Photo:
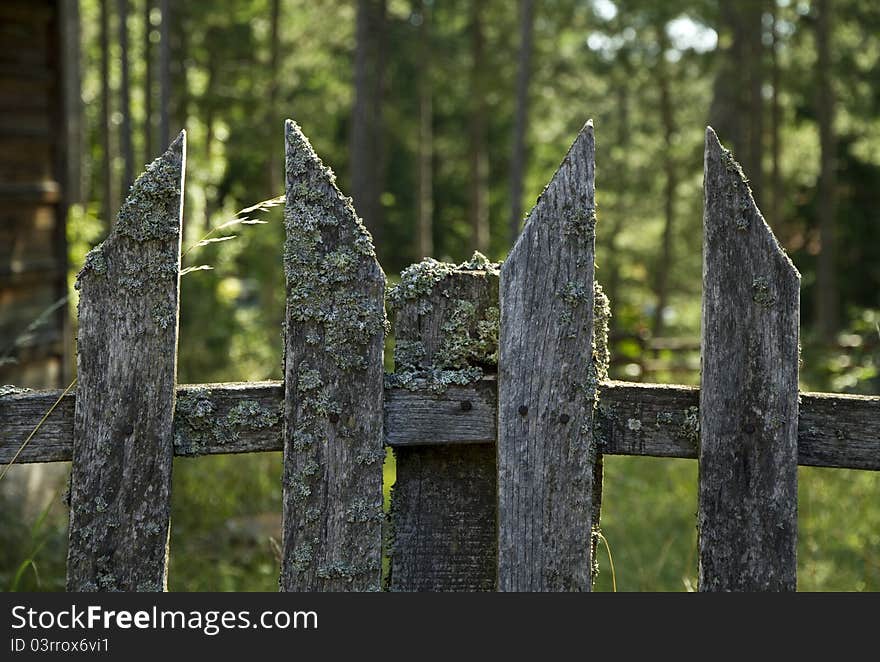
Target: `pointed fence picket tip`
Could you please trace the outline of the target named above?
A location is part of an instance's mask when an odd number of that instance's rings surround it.
[[[756,217],[764,228],[768,251],[776,254],[799,280],[802,276],[778,240],[754,199],[748,178],[731,152],[722,145],[715,131],[711,126],[707,125],[705,135],[705,163],[708,164],[710,159],[723,162],[726,170],[735,175],[744,189],[745,206],[751,206]],[[712,219],[723,223],[723,218],[712,218]],[[737,229],[744,230],[741,224]]]
[[[538,197],[533,207],[526,216],[525,222],[510,251],[508,256],[514,255],[518,251],[518,247],[535,215],[535,210],[550,187],[557,178],[560,172],[572,156],[580,154],[587,150],[591,155],[595,150],[594,137],[594,127],[592,119],[588,119],[580,129],[550,181]],[[595,222],[595,216],[592,221]]]
[[[703,292],[701,330],[701,358],[698,543],[700,591],[796,590],[798,374],[799,346],[799,275],[759,211],[741,167],[719,141],[712,127],[706,129],[704,176]]]

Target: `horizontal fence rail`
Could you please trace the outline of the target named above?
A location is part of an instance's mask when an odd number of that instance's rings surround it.
[[[174,424],[174,455],[188,457],[219,454],[280,451],[283,447],[280,412],[283,402],[283,382],[276,381],[178,386]],[[699,439],[699,387],[610,381],[599,385],[599,405],[596,422],[602,454],[697,459]],[[495,416],[497,382],[494,376],[466,386],[452,385],[441,395],[426,390],[385,387],[386,444],[393,447],[436,444],[494,443],[497,432]],[[798,465],[880,471],[880,396],[801,392],[798,433]],[[0,463],[9,463],[23,441],[62,393],[58,390],[13,393],[0,398]],[[66,395],[15,462],[20,463],[71,461],[75,394]]]

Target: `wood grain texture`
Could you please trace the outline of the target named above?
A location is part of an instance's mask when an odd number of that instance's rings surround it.
[[[520,236],[501,269],[501,313],[498,414],[499,536],[498,590],[506,591],[590,591],[592,583],[592,530],[599,506],[596,498],[598,450],[592,433],[597,381],[591,356],[594,316],[594,234],[595,226],[593,125],[589,122],[581,131],[549,185],[538,200]]]
[[[387,445],[395,447],[435,444],[495,443],[496,436],[497,396],[497,382],[495,376],[491,375],[471,385],[451,385],[443,393],[433,393],[427,389],[410,391],[402,388],[391,388],[386,390],[385,403],[385,440]]]
[[[699,388],[687,386],[610,381],[601,383],[599,405],[594,428],[602,454],[697,459],[699,443],[692,434],[698,431]],[[228,415],[242,403],[269,412],[282,409],[284,390],[281,381],[242,383],[222,383],[179,386],[174,424],[175,455],[188,456],[280,451],[283,447],[281,420],[265,427],[252,424],[246,417],[230,427]],[[493,443],[496,437],[497,381],[494,374],[472,385],[451,387],[443,394],[394,388],[385,389],[385,440],[389,446],[424,445],[429,438],[440,444]],[[798,464],[810,466],[880,471],[880,396],[868,396],[802,392],[798,428]],[[7,393],[0,392],[0,464],[9,462],[22,442],[61,394],[60,390]],[[61,402],[17,460],[21,463],[70,461],[72,456],[72,436],[75,396],[71,393]],[[211,411],[220,412],[219,417],[205,415],[189,422],[179,406],[193,395],[208,394]],[[472,402],[472,409],[463,411],[462,402]]]
[[[446,445],[398,448],[395,454],[397,478],[392,491],[392,556],[390,591],[492,591],[495,587],[496,564],[495,543],[495,513],[497,499],[494,444],[470,444],[461,446]]]
[[[385,277],[376,259],[371,238],[348,200],[337,190],[332,172],[323,165],[296,124],[289,120],[286,125],[286,198],[284,262],[287,296],[284,342],[285,403],[284,407],[283,536],[280,586],[283,591],[344,591],[379,590],[381,581],[382,527],[383,397],[384,294]]]
[[[399,425],[414,426],[413,443],[395,446],[396,478],[392,493],[390,590],[395,591],[491,591],[496,585],[496,461],[494,444],[473,442],[494,442],[479,433],[495,427],[494,377],[466,385],[437,385],[437,375],[493,372],[497,349],[498,271],[492,264],[479,269],[422,263],[432,275],[421,274],[419,295],[394,297],[396,374],[428,375],[405,380],[410,389],[392,389],[386,408],[386,419],[391,436]],[[455,445],[437,446],[454,439]]]
[[[699,512],[698,517],[700,591],[796,590],[799,311],[800,276],[779,245],[755,204],[743,172],[709,127],[706,133],[704,184],[704,208],[702,342],[702,372],[700,398]]]
[[[619,382],[605,382],[600,385],[599,405],[594,428],[601,453],[608,455],[623,455],[686,458],[697,458],[699,442],[699,389],[691,387]]]
[[[820,393],[802,393],[800,397],[798,431],[798,464],[809,466],[880,470],[880,396],[866,396]]]
[[[22,444],[62,394],[61,390],[15,391],[6,386],[6,392],[0,396],[0,464],[10,463]],[[18,457],[17,463],[68,461],[72,460],[75,397],[72,391],[56,407]]]
[[[78,343],[78,379],[74,422],[67,585],[71,591],[161,591],[166,589],[172,461],[172,429],[175,400],[181,231],[185,158],[185,136],[182,132],[161,157],[149,165],[133,186],[107,239],[88,254],[76,285],[80,289]]]

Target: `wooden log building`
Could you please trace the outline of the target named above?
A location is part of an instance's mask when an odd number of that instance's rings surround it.
[[[3,0],[0,4],[0,383],[39,388],[67,385],[70,378],[71,339],[68,330],[66,235],[65,222],[68,207],[79,195],[79,92],[78,3],[74,0]]]

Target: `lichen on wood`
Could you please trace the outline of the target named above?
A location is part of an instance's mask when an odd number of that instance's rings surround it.
[[[462,385],[481,380],[486,369],[494,370],[497,362],[499,311],[497,301],[497,284],[500,264],[492,262],[476,251],[470,260],[456,265],[427,258],[403,270],[399,283],[388,291],[388,304],[395,317],[395,372],[386,377],[386,385],[414,390],[423,388],[441,394],[450,385]]]
[[[135,181],[107,239],[89,253],[79,274],[78,383],[75,406],[67,580],[69,590],[160,591],[166,587],[173,441],[172,430],[174,413],[183,175],[185,166],[185,136],[182,132],[166,152]]]
[[[370,236],[349,200],[338,191],[333,173],[325,167],[298,126],[290,120],[285,126],[287,191],[284,218],[285,227],[284,264],[287,297],[284,337],[285,404],[284,408],[283,535],[281,590],[378,590],[381,574],[382,464],[374,459],[382,453],[382,408],[383,384],[382,356],[386,323],[384,304],[385,277],[377,261]]]
[[[396,591],[491,590],[495,585],[496,542],[495,537],[496,484],[494,448],[484,442],[466,446],[434,446],[460,437],[486,442],[461,433],[464,424],[438,429],[430,425],[431,414],[405,405],[394,410],[403,418],[422,418],[426,423],[416,445],[395,449],[397,478],[392,494],[389,589]],[[494,374],[497,363],[498,311],[498,265],[476,252],[470,261],[457,265],[427,259],[404,270],[400,283],[389,294],[389,303],[394,313],[395,347],[395,371],[385,379],[397,403],[413,402],[406,396],[420,392],[429,394],[436,404],[446,400],[463,420],[495,418],[486,403],[486,393],[475,392],[467,401],[455,402],[448,399],[468,386],[475,389],[485,374]],[[393,426],[399,418],[386,409],[387,420]]]
[[[705,142],[702,346],[702,380],[699,410],[690,410],[682,426],[685,434],[691,429],[699,442],[700,477],[698,530],[700,589],[705,591],[754,590],[796,590],[798,421],[799,275],[759,211],[741,168],[709,127]]]
[[[197,455],[201,449],[209,447],[214,448],[239,441],[242,435],[247,435],[252,432],[276,426],[281,421],[281,407],[268,407],[253,399],[240,400],[222,412],[216,403],[212,390],[208,388],[196,388],[188,390],[178,397],[175,412],[175,430],[174,439],[175,449],[178,454]]]

